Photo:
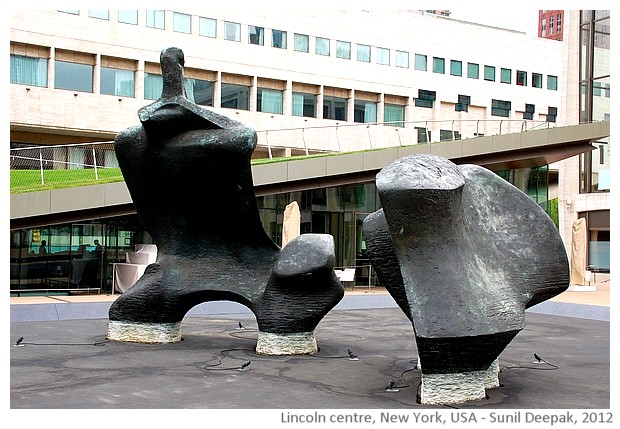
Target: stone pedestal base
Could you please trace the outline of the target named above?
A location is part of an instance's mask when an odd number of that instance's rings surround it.
[[[270,355],[294,355],[311,354],[316,353],[318,349],[314,332],[291,333],[279,334],[264,332],[259,332],[256,349],[257,354]]]
[[[460,403],[471,401],[481,400],[486,398],[486,389],[498,387],[500,385],[498,376],[499,370],[499,363],[497,358],[487,370],[458,373],[438,374],[422,374],[419,390],[419,402],[422,404],[435,404],[435,405]]]
[[[108,339],[117,341],[145,343],[172,343],[181,341],[181,322],[171,323],[148,323],[109,321],[108,332]]]

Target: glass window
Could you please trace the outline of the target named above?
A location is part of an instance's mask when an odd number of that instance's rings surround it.
[[[525,110],[523,113],[523,119],[527,119],[531,120],[533,119],[533,115],[535,111],[535,105],[526,103],[525,106]]]
[[[293,92],[292,97],[292,115],[295,116],[312,117],[316,117],[316,95],[312,94],[302,93]]]
[[[144,82],[144,98],[148,100],[157,100],[162,95],[163,89],[163,80],[162,75],[147,73],[145,73]]]
[[[173,15],[173,31],[177,32],[186,33],[191,33],[191,15],[174,12]]]
[[[337,41],[336,44],[336,57],[339,58],[346,59],[350,59],[351,57],[351,46],[350,42],[341,41]]]
[[[109,11],[107,10],[89,10],[89,17],[94,18],[109,20]]]
[[[491,115],[495,116],[508,117],[510,116],[511,106],[511,102],[509,101],[500,100],[492,99],[492,104]]]
[[[426,128],[422,127],[415,127],[415,129],[417,133],[417,143],[425,143],[431,141],[431,131]]]
[[[67,13],[70,14],[79,15],[79,10],[70,10],[66,9],[68,10],[59,10],[59,12]]]
[[[377,103],[368,101],[355,100],[354,105],[354,122],[363,123],[377,123]]]
[[[538,73],[532,73],[532,86],[536,88],[542,88],[542,80],[543,82],[542,74]]]
[[[550,90],[557,90],[558,86],[558,80],[557,76],[549,75],[547,77],[547,89]]]
[[[382,48],[378,47],[377,50],[377,64],[388,65],[390,65],[390,50],[386,48]]]
[[[468,106],[470,105],[471,101],[471,97],[467,95],[460,95],[459,93],[458,98],[458,103],[455,104],[455,111],[463,111],[467,112],[468,110]]]
[[[165,10],[146,10],[147,22],[147,27],[161,29],[165,28]]]
[[[284,49],[288,48],[287,47],[287,33],[286,31],[276,30],[272,30],[272,47]]]
[[[409,53],[404,51],[398,51],[397,49],[396,54],[396,66],[399,67],[405,68],[409,68]]]
[[[425,55],[419,54],[415,54],[414,65],[415,70],[426,71],[427,71],[427,56]]]
[[[418,96],[414,102],[415,106],[419,107],[428,108],[433,108],[434,102],[436,98],[436,92],[427,90],[419,89],[418,92]]]
[[[93,65],[75,63],[56,60],[55,63],[54,87],[57,89],[62,89],[86,92],[93,92]]]
[[[136,10],[119,10],[118,13],[118,20],[121,24],[122,23],[137,25],[138,23],[138,11]]]
[[[495,67],[485,65],[484,68],[484,79],[488,81],[495,81]]]
[[[510,84],[511,82],[511,69],[503,68],[501,68],[500,73],[500,82],[502,83],[506,83]]]
[[[329,56],[330,54],[330,40],[325,38],[317,37],[316,38],[315,54]]]
[[[516,84],[520,86],[527,86],[527,72],[517,70],[517,73]]]
[[[468,63],[468,73],[467,77],[470,78],[475,79],[479,79],[479,64],[473,63]]]
[[[10,57],[10,83],[30,85],[43,87],[47,87],[48,81],[47,74],[48,64],[48,60],[44,58],[36,58],[12,54]]]
[[[187,98],[191,101],[199,105],[209,106],[213,106],[213,91],[214,89],[213,82],[205,80],[190,78],[184,78],[184,87]]]
[[[456,132],[454,134],[452,130],[447,130],[441,129],[440,132],[440,141],[449,141],[459,139],[461,138],[456,138],[457,136],[460,137]]]
[[[104,94],[128,97],[134,97],[135,81],[135,75],[134,71],[105,67],[101,67],[100,72],[100,93]]]
[[[451,60],[450,65],[450,74],[454,76],[462,76],[462,62],[460,61],[455,60]]]
[[[336,120],[347,121],[347,99],[329,96],[324,96],[323,103],[323,119],[332,119]]]
[[[436,73],[444,74],[445,72],[445,58],[433,57],[433,72]]]
[[[225,40],[234,41],[240,42],[240,25],[239,23],[227,22],[225,20],[224,25],[224,32],[225,30],[224,38]]]
[[[294,50],[300,52],[308,53],[309,51],[309,37],[308,35],[300,34],[294,34]]]
[[[221,108],[230,108],[244,110],[249,110],[249,97],[250,89],[248,86],[232,84],[222,83],[221,86]]]
[[[201,17],[199,19],[199,35],[209,37],[216,38],[216,20],[211,18]]]
[[[370,62],[371,60],[371,48],[369,45],[357,44],[357,61],[366,62]]]
[[[259,45],[263,46],[264,44],[264,28],[251,25],[248,26],[248,30],[249,36],[248,34],[250,44]]]
[[[283,92],[279,90],[268,89],[262,88],[258,88],[257,93],[257,111],[261,112],[270,113],[283,114]]]
[[[405,106],[401,105],[389,104],[385,103],[384,106],[384,121],[386,125],[398,127],[404,127],[405,111]]]

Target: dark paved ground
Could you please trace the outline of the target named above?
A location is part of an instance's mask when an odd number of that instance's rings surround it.
[[[10,326],[10,409],[234,409],[279,410],[277,416],[269,414],[266,423],[282,423],[282,410],[355,410],[365,412],[388,410],[414,411],[453,410],[445,406],[423,406],[415,402],[420,372],[413,370],[417,354],[410,322],[398,308],[332,310],[315,330],[320,352],[312,356],[278,357],[257,356],[253,351],[257,335],[254,316],[247,313],[186,317],[182,329],[184,341],[175,344],[159,345],[106,342],[107,319],[95,319],[13,322]],[[512,416],[514,410],[610,409],[610,322],[605,321],[527,312],[527,326],[508,346],[500,357],[502,387],[489,390],[487,400],[457,405],[464,410],[502,410]],[[385,391],[390,379],[400,388],[398,392]],[[552,365],[534,363],[534,352]],[[350,360],[346,350],[351,349],[360,360]],[[249,359],[252,363],[243,371],[237,369]],[[24,337],[21,347],[13,345],[19,337]],[[245,413],[226,413],[233,419]],[[20,419],[31,415],[17,412]],[[239,321],[246,329],[238,329]]]

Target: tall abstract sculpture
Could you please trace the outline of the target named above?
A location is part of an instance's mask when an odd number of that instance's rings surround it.
[[[256,145],[256,134],[253,129],[190,102],[184,95],[184,54],[179,48],[167,48],[160,53],[164,88],[160,99],[138,111],[141,124],[122,131],[115,139],[115,150],[124,177],[142,224],[152,237],[158,249],[157,261],[147,267],[144,274],[135,285],[115,301],[109,311],[108,337],[113,340],[144,342],[180,342],[182,319],[192,307],[205,301],[228,300],[245,305],[255,314],[259,330],[256,352],[264,354],[306,354],[318,351],[313,331],[321,319],[343,298],[344,290],[333,269],[335,259],[333,238],[326,234],[302,234],[294,239],[282,250],[268,237],[262,227],[253,187],[250,159]]]
[[[558,232],[548,215],[527,195],[495,174],[481,167],[472,165],[457,166],[445,158],[429,155],[416,155],[402,158],[385,167],[375,178],[382,208],[365,219],[363,226],[369,257],[379,279],[412,322],[422,375],[418,393],[418,402],[428,404],[455,403],[485,398],[486,389],[498,386],[498,356],[525,325],[525,309],[563,292],[569,285],[568,259]]]

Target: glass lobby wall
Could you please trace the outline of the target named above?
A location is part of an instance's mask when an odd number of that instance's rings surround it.
[[[525,168],[499,171],[497,174],[518,188],[525,193],[548,213],[550,208],[549,201],[549,172],[548,165],[534,168]]]
[[[371,182],[363,184],[356,184],[310,190],[258,197],[257,200],[264,229],[276,244],[281,245],[284,210],[287,204],[296,200],[300,208],[301,219],[300,228],[300,233],[314,233],[329,234],[334,237],[336,263],[336,268],[357,267],[356,283],[368,284],[369,279],[369,261],[366,255],[366,249],[361,226],[366,215],[375,211],[379,208],[379,204],[375,184]]]
[[[106,221],[74,223],[16,230],[10,232],[10,291],[22,294],[24,290],[39,290],[39,293],[69,293],[62,290],[93,289],[102,292],[111,292],[112,268],[113,262],[124,262],[125,252],[133,249],[134,242],[145,235],[135,215]]]

